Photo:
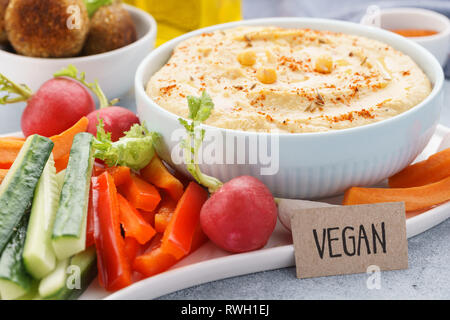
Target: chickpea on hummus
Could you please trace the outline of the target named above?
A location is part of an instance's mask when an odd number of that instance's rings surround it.
[[[147,86],[147,94],[160,106],[181,117],[188,117],[186,95],[198,96],[205,89],[212,97],[216,107],[206,123],[213,126],[237,130],[267,132],[274,130],[293,133],[326,131],[360,126],[393,117],[415,106],[428,96],[431,91],[430,81],[410,57],[381,42],[363,37],[333,32],[304,29],[287,29],[275,27],[242,27],[195,36],[181,43],[176,47],[171,58],[150,80]]]

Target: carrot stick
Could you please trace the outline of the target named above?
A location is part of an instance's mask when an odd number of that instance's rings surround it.
[[[140,244],[144,244],[148,242],[156,233],[152,226],[144,220],[144,219],[136,209],[132,207],[130,203],[122,196],[119,193],[117,196],[119,205],[120,213],[120,222],[125,232],[125,236],[133,238],[137,240]]]
[[[68,163],[70,154],[67,154],[59,159],[55,160],[55,167],[57,172],[59,172],[67,168]]]
[[[8,170],[6,169],[0,169],[0,185],[8,172]]]
[[[83,117],[70,128],[63,132],[58,135],[56,135],[49,138],[54,142],[53,154],[55,161],[65,156],[70,153],[71,148],[73,139],[75,135],[81,132],[85,132],[87,129],[89,121],[87,117]]]
[[[393,188],[403,188],[420,186],[436,182],[450,176],[450,148],[449,148],[432,155],[426,160],[414,164],[407,167],[403,170],[389,178],[389,186]]]
[[[16,158],[18,154],[24,143],[24,141],[15,139],[5,138],[0,138],[0,169],[9,169]]]
[[[185,192],[179,201],[169,224],[164,233],[161,248],[163,251],[172,255],[177,259],[179,259],[188,254],[191,249],[192,241],[198,225],[200,217],[200,210],[208,198],[208,192],[195,182],[191,182],[187,187]]]
[[[181,197],[184,191],[184,188],[181,182],[170,173],[160,159],[155,155],[150,163],[144,168],[140,172],[143,179],[159,188],[163,189],[168,192],[171,197],[175,200],[178,201]]]
[[[25,141],[27,139],[24,137],[18,137],[12,136],[8,136],[3,138],[13,140]]]
[[[407,212],[426,209],[450,200],[450,177],[449,177],[434,183],[418,187],[404,188],[369,188],[351,187],[345,194],[343,204],[345,205],[368,204],[373,203],[396,202],[405,202],[405,207]]]
[[[135,175],[131,175],[129,180],[124,184],[119,186],[119,190],[131,204],[134,208],[140,209],[151,212],[156,208],[160,201],[161,197],[157,189],[152,185],[146,182]]]

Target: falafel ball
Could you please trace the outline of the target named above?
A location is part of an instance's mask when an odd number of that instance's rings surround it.
[[[0,0],[0,44],[8,43],[7,42],[8,40],[5,28],[5,15],[6,9],[9,3],[9,0]]]
[[[11,0],[6,12],[5,21],[5,25],[9,40],[14,49],[20,54],[28,56],[50,58],[70,57],[78,55],[81,51],[89,31],[89,19],[86,7],[83,0]]]
[[[89,34],[84,47],[83,52],[84,55],[91,55],[111,51],[123,47],[136,41],[137,39],[137,34],[134,22],[126,9],[119,3],[100,7],[91,18],[91,24]]]

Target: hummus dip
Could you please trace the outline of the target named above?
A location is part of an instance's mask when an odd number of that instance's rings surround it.
[[[179,116],[187,118],[188,112],[186,97],[190,95],[199,96],[204,89],[212,97],[215,107],[210,117],[205,123],[217,127],[248,131],[269,132],[274,131],[294,133],[327,131],[360,126],[393,117],[417,105],[431,92],[431,85],[428,78],[410,57],[381,42],[364,37],[333,32],[304,29],[287,29],[275,27],[242,27],[200,35],[186,40],[176,47],[170,59],[150,80],[146,89],[147,93],[158,105]]]

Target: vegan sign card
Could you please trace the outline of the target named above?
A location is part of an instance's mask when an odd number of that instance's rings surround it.
[[[328,207],[300,210],[291,217],[292,232],[294,243],[297,272],[297,278],[307,278],[342,274],[365,273],[370,265],[376,265],[382,270],[408,269],[408,249],[407,245],[405,207],[403,203],[383,203],[366,205]]]

